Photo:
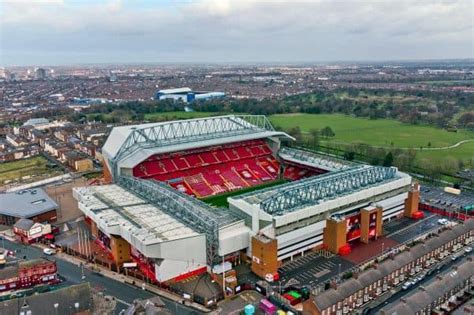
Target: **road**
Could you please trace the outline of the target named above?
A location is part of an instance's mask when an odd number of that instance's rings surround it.
[[[429,283],[441,273],[443,273],[448,270],[454,265],[458,264],[468,256],[472,256],[472,252],[468,254],[464,254],[461,258],[454,261],[450,260],[450,256],[444,261],[445,263],[440,269],[427,276],[415,285],[406,290],[401,290],[397,292],[392,294],[384,303],[368,310],[365,314],[377,314],[380,310],[380,309],[389,304],[400,300],[404,296],[409,295],[418,289],[421,285],[425,285]]]
[[[135,299],[147,299],[156,295],[124,283],[108,278],[100,274],[84,269],[85,280],[82,280],[82,271],[80,267],[62,259],[57,256],[49,256],[46,258],[55,260],[58,268],[58,273],[65,278],[67,283],[76,284],[82,281],[90,282],[91,287],[98,289],[106,295],[114,296],[117,300],[116,313],[117,315],[122,309],[126,309]],[[35,247],[22,245],[5,240],[4,243],[7,250],[21,250],[17,254],[17,258],[23,258],[25,255],[27,259],[45,257],[41,250]],[[175,303],[174,301],[161,297],[169,310],[175,314],[200,314],[200,313],[183,305]]]

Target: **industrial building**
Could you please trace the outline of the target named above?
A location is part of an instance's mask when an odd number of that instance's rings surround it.
[[[0,194],[0,224],[12,226],[20,219],[29,219],[35,222],[44,222],[51,223],[57,221],[57,212],[58,206],[56,202],[48,196],[44,190],[40,188],[35,188],[13,192],[9,192]]]
[[[191,103],[196,100],[206,100],[216,98],[221,98],[225,96],[225,92],[212,92],[198,91],[194,91],[188,87],[182,87],[184,88],[164,89],[160,90],[156,92],[155,97],[156,100],[160,100],[169,99],[176,101],[180,101],[184,103]]]
[[[419,186],[413,184],[410,176],[392,167],[380,167],[356,164],[331,157],[285,147],[281,142],[290,142],[294,139],[284,132],[276,131],[265,116],[229,115],[179,121],[116,127],[111,132],[103,148],[104,162],[104,178],[108,185],[74,188],[74,195],[86,217],[96,238],[112,255],[118,265],[134,261],[146,275],[159,282],[181,279],[210,269],[224,260],[230,262],[250,261],[255,274],[263,278],[273,278],[284,260],[312,249],[323,248],[336,254],[343,254],[351,251],[351,242],[358,241],[367,243],[381,235],[383,222],[397,216],[418,217]],[[244,189],[253,191],[228,198],[229,207],[221,208],[206,204],[206,198]],[[258,185],[274,183],[272,187],[258,190]]]

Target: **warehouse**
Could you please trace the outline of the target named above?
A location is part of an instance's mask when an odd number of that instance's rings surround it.
[[[32,189],[24,190],[0,194],[0,224],[12,226],[20,219],[23,218],[29,219],[35,222],[44,222],[51,223],[57,221],[57,212],[58,206],[54,200],[49,197],[43,189],[39,188]]]

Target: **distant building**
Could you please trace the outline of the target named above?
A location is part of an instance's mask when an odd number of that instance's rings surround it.
[[[215,98],[220,98],[225,96],[225,92],[212,92],[194,91],[187,87],[182,88],[166,89],[160,90],[156,92],[155,99],[158,100],[171,99],[175,101],[180,101],[186,103],[190,103],[196,100],[205,100]]]
[[[42,68],[37,68],[35,71],[35,79],[40,80],[42,80],[46,79],[46,70]]]
[[[57,221],[57,215],[56,210],[58,206],[56,202],[48,196],[44,190],[40,188],[34,188],[36,189],[31,189],[8,193],[0,194],[0,224],[12,226],[21,218],[26,218],[36,222],[47,222],[49,223]]]

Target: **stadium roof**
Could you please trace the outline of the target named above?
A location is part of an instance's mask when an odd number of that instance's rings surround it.
[[[113,174],[117,175],[120,168],[132,168],[150,156],[155,154],[185,150],[234,142],[257,139],[275,136],[292,138],[284,132],[276,131],[265,116],[253,115],[228,115],[177,121],[115,127],[111,132],[103,148],[104,154]]]
[[[0,194],[0,214],[6,215],[19,218],[29,218],[58,208],[58,206],[54,200],[49,197],[43,189],[39,188],[31,189],[8,193]]]
[[[380,167],[360,165],[338,171],[332,172],[269,188],[230,198],[241,202],[256,206],[266,213],[275,216],[281,216],[306,207],[321,205],[330,201],[334,201],[338,204],[352,203],[356,200],[346,200],[342,197],[358,192],[365,191],[369,191],[371,195],[382,193],[389,190],[396,189],[398,185],[387,187],[382,189],[381,185],[399,180],[401,186],[407,185],[411,182],[411,178],[404,173],[398,172],[396,168]],[[359,198],[366,198],[364,193]],[[333,207],[337,207],[336,203]],[[329,207],[321,207],[325,209]]]
[[[192,92],[192,89],[188,87],[183,87],[181,88],[163,89],[158,91],[158,93],[168,94],[181,93]]]
[[[322,169],[329,171],[335,171],[350,168],[353,164],[353,163],[339,159],[316,153],[287,147],[283,147],[279,150],[278,154],[281,158],[289,162],[293,162],[299,164],[317,168]]]
[[[199,235],[198,233],[164,212],[156,206],[148,203],[145,200],[117,185],[105,185],[101,186],[92,186],[77,188],[74,189],[81,195],[81,202],[80,207],[86,214],[94,218],[99,226],[106,226],[110,229],[117,229],[120,235],[126,234],[133,236],[144,243],[150,244],[191,237]]]

